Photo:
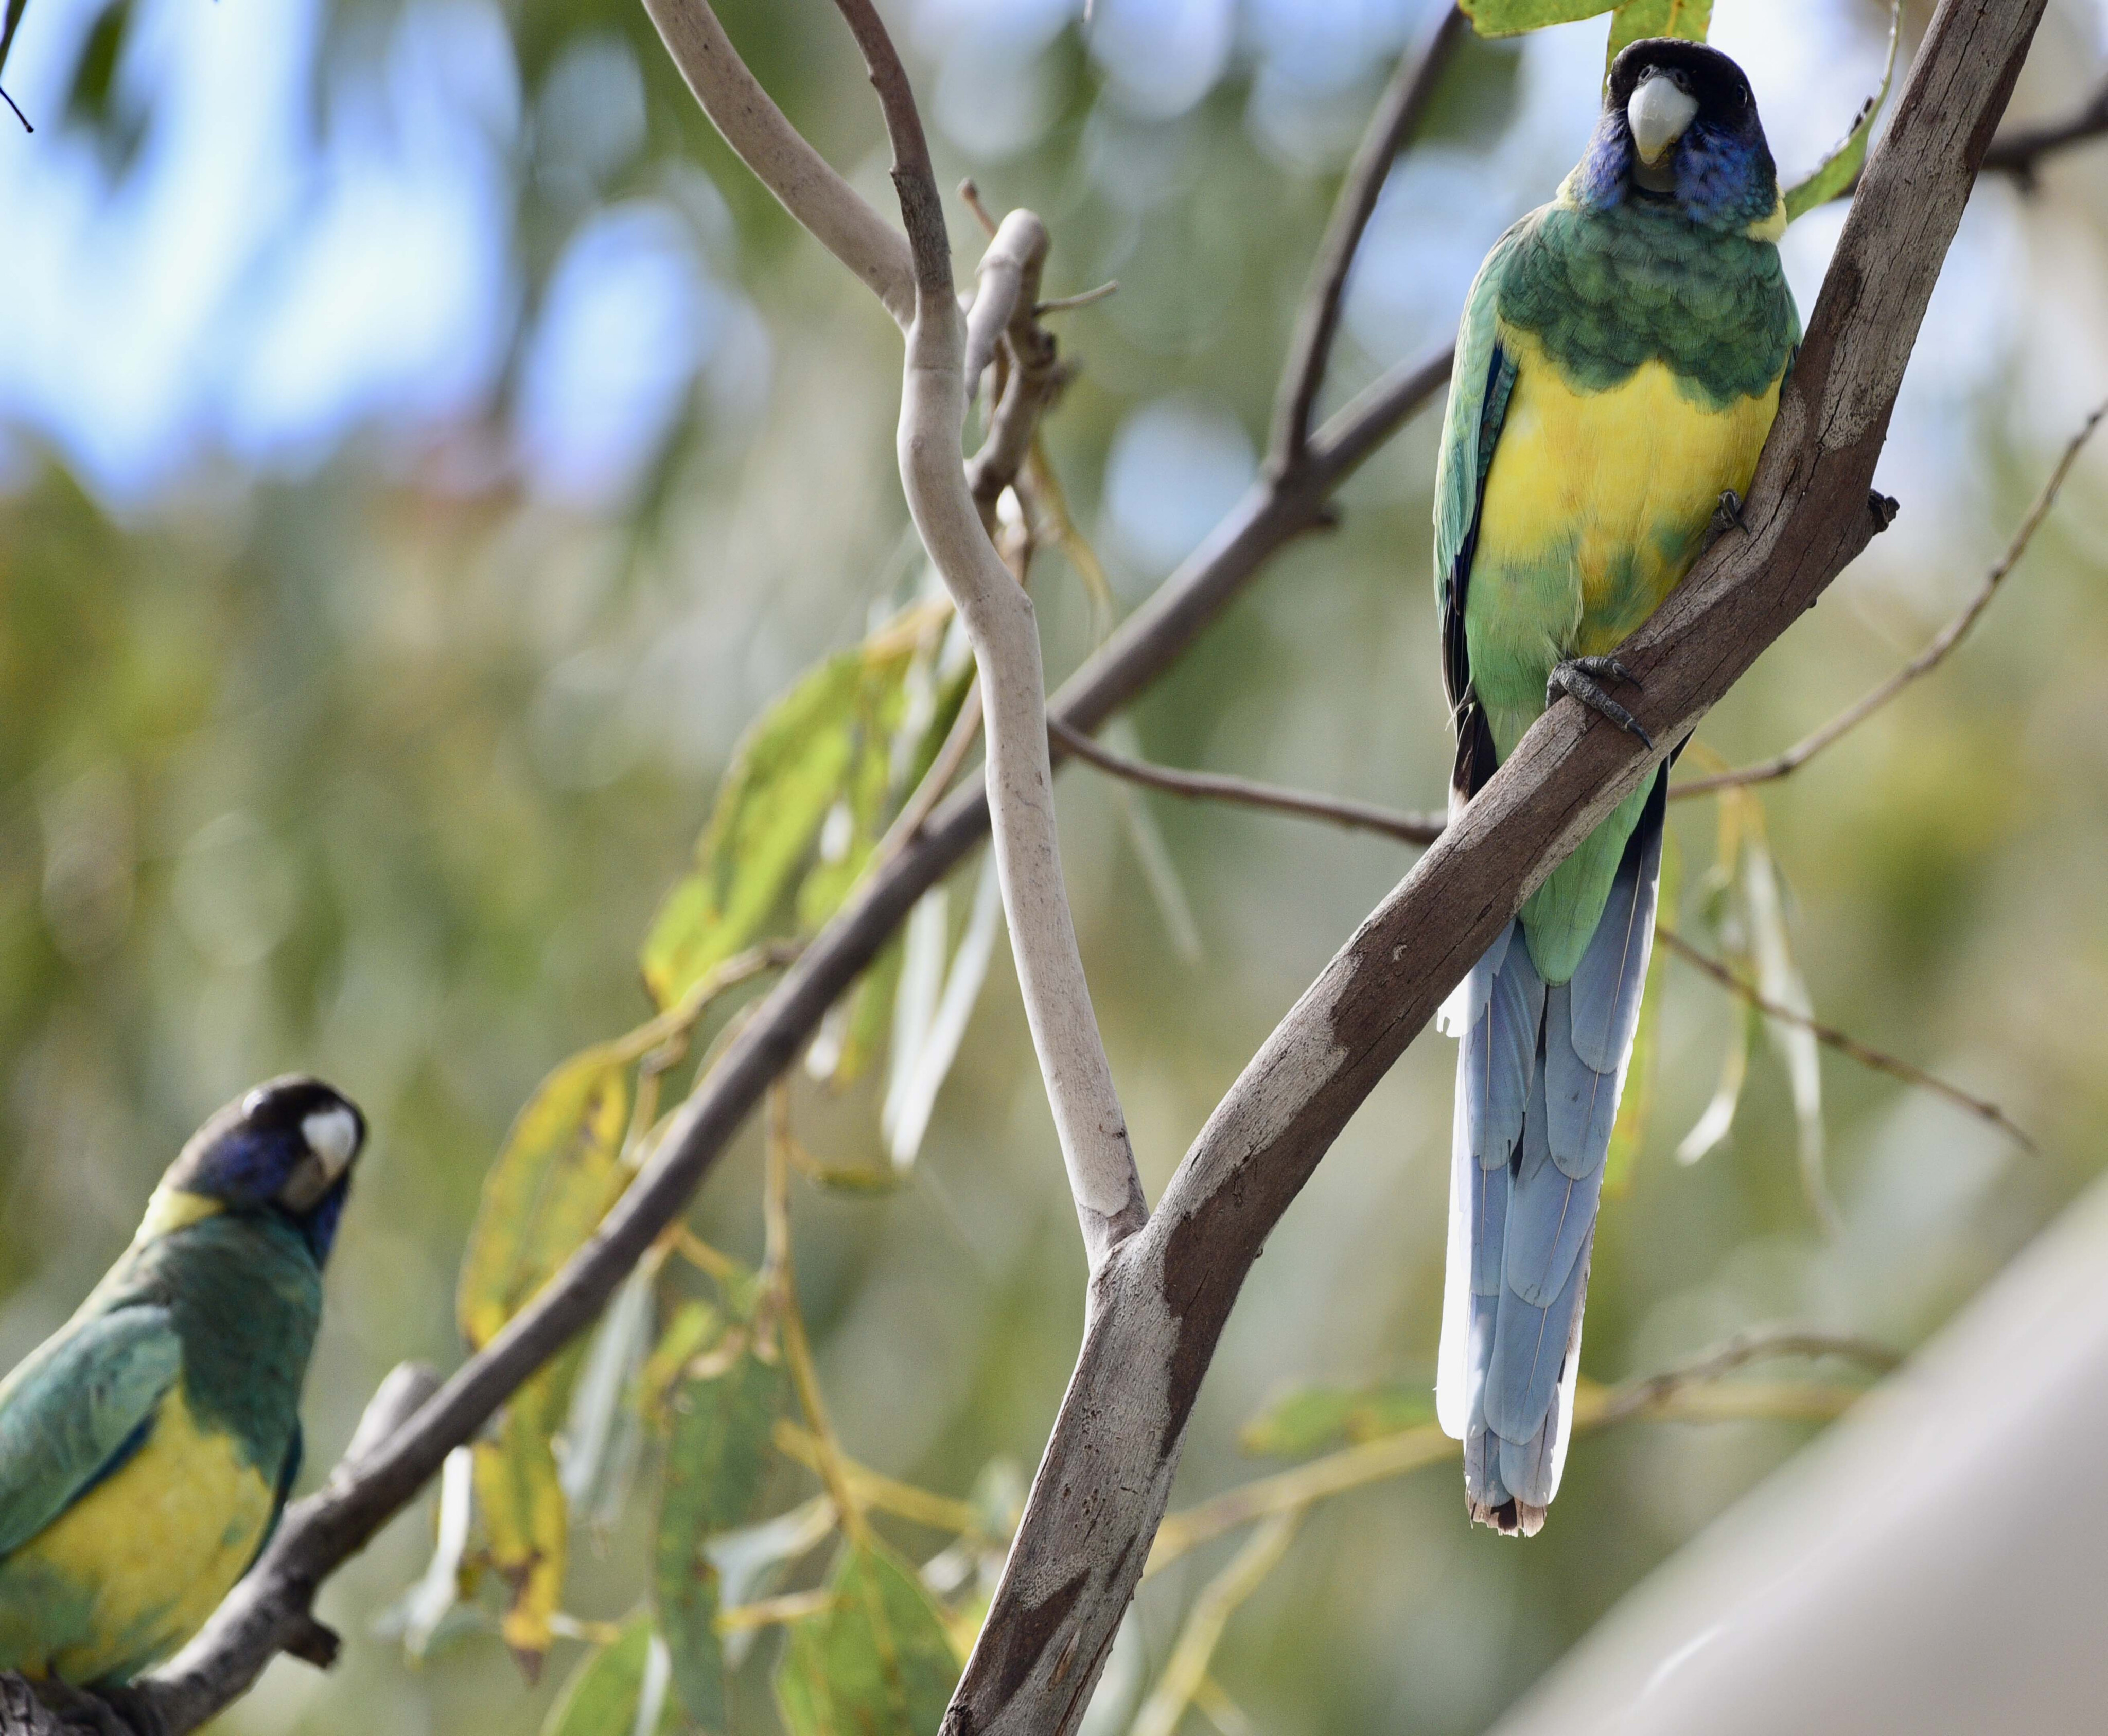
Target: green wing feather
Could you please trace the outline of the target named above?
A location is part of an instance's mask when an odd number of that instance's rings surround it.
[[[1443,630],[1444,683],[1460,737],[1457,783],[1460,794],[1469,795],[1491,771],[1491,743],[1472,695],[1465,623],[1466,595],[1485,483],[1514,384],[1517,365],[1498,341],[1498,308],[1503,272],[1520,235],[1534,218],[1525,218],[1508,230],[1489,253],[1471,289],[1462,319],[1438,462],[1435,502],[1435,577]]]
[[[74,1324],[36,1352],[0,1388],[0,1558],[38,1534],[128,1451],[182,1371],[182,1350],[168,1309],[142,1305],[120,1309]]]

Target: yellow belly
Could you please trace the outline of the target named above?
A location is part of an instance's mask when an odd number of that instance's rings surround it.
[[[1746,493],[1777,408],[1777,386],[1719,411],[1687,394],[1662,362],[1647,361],[1619,386],[1588,394],[1571,388],[1534,337],[1504,329],[1501,339],[1517,358],[1517,376],[1487,480],[1466,605],[1471,663],[1480,696],[1493,714],[1502,754],[1543,708],[1544,681],[1552,663],[1569,655],[1605,654],[1620,643],[1669,596],[1696,559],[1723,490]]]
[[[178,1386],[164,1399],[153,1432],[125,1465],[0,1563],[0,1666],[79,1684],[128,1677],[171,1653],[200,1627],[251,1561],[273,1510],[274,1487],[244,1458],[231,1437],[200,1430]]]

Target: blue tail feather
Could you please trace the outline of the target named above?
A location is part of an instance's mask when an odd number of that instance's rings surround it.
[[[1633,1042],[1653,933],[1665,804],[1665,773],[1659,773],[1588,946],[1570,983],[1547,986],[1538,978],[1516,922],[1475,967],[1457,1005],[1471,1018],[1460,1045],[1450,1251],[1438,1407],[1445,1428],[1464,1441],[1467,1500],[1474,1516],[1507,1532],[1534,1532],[1558,1485],[1568,1432],[1586,1287],[1606,1158]]]

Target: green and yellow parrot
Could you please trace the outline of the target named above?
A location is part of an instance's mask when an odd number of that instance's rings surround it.
[[[1589,149],[1551,204],[1520,219],[1494,246],[1471,291],[1460,332],[1436,482],[1435,564],[1446,685],[1458,734],[1455,794],[1468,800],[1559,692],[1570,694],[1646,739],[1611,689],[1632,679],[1613,654],[1682,580],[1714,533],[1733,523],[1772,421],[1800,329],[1776,246],[1787,218],[1749,83],[1731,59],[1700,43],[1650,38],[1619,54]],[[1460,1037],[1446,1293],[1437,1392],[1442,1426],[1462,1442],[1471,1517],[1510,1535],[1535,1532],[1559,1482],[1570,1423],[1585,1292],[1606,1151],[1633,1040],[1654,928],[1667,767],[1613,812],[1535,893],[1444,1008],[1443,1027]]]
[[[261,1085],[215,1114],[190,1139],[156,1189],[132,1244],[69,1322],[0,1383],[0,1668],[83,1685],[122,1682],[170,1653],[196,1630],[259,1553],[277,1518],[301,1462],[299,1399],[322,1304],[322,1275],[366,1128],[361,1112],[327,1084],[291,1076]]]

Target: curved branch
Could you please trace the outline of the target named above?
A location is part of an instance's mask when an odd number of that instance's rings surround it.
[[[1657,925],[1655,938],[1684,960],[1710,977],[1768,1018],[1805,1028],[1819,1041],[1863,1066],[1935,1094],[1961,1109],[1996,1127],[2031,1154],[2038,1152],[2037,1143],[1995,1104],[1966,1092],[1909,1063],[1863,1043],[1846,1032],[1771,1000],[1720,960],[1705,953],[1672,928]]]
[[[1071,1731],[1083,1715],[1163,1513],[1199,1386],[1247,1271],[1276,1225],[1348,1119],[1538,884],[1814,600],[1874,533],[1869,488],[1894,401],[1934,283],[2045,0],[1944,0],[1929,31],[1840,238],[1737,533],[1723,538],[1619,654],[1644,680],[1641,719],[1663,747],[1651,750],[1565,699],[1547,712],[1489,782],[1323,971],[1216,1108],[1144,1228],[1112,1260],[998,1590],[942,1729],[949,1736]]]
[[[2108,80],[2104,80],[2081,107],[2062,121],[2016,128],[1995,140],[1985,155],[1983,171],[2011,173],[2025,187],[2033,184],[2040,160],[2047,155],[2108,134]]]
[[[1185,798],[1224,802],[1376,833],[1410,844],[1431,844],[1446,825],[1446,815],[1399,812],[1375,805],[1336,798],[1223,775],[1175,770],[1118,754],[1055,717],[1049,717],[1049,733],[1073,755],[1117,777]]]
[[[894,48],[870,0],[836,0],[862,49],[884,109],[895,155],[894,176],[916,264],[917,308],[908,335],[898,442],[900,472],[913,521],[960,614],[974,649],[981,694],[995,858],[1023,1001],[1093,1273],[1147,1218],[1147,1208],[1080,958],[1061,860],[1047,740],[1043,667],[1034,605],[998,555],[958,459],[966,407],[966,327],[954,293],[943,214],[914,98]],[[1047,248],[1044,227],[1030,213],[1014,212],[998,227],[984,281],[1016,308],[1027,271],[1035,275]]]
[[[1412,51],[1402,58],[1355,154],[1334,207],[1299,314],[1295,334],[1275,408],[1267,463],[1278,474],[1302,461],[1308,440],[1313,410],[1325,376],[1341,312],[1346,279],[1393,163],[1418,129],[1455,47],[1471,25],[1462,8],[1453,5],[1441,11]]]
[[[2047,514],[2081,449],[2108,412],[2108,402],[2092,411],[2070,440],[2002,554],[1967,605],[1918,655],[1856,702],[1795,744],[1768,760],[1676,784],[1669,791],[1672,800],[1785,777],[1828,747],[1894,699],[1904,688],[1938,666],[1972,628],[2030,544],[2034,533]]]
[[[906,326],[914,313],[914,274],[909,245],[794,128],[738,56],[707,0],[645,0],[646,9],[690,89],[723,137],[795,218],[870,287],[899,324]]]

